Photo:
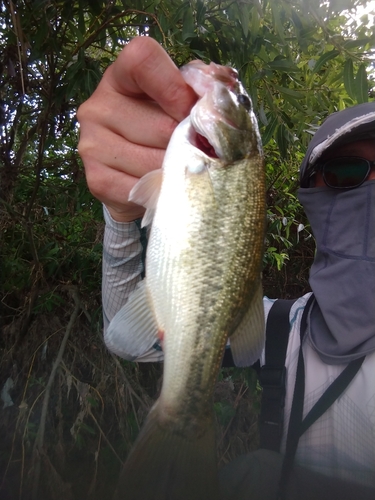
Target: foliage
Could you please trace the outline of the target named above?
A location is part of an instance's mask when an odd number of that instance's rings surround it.
[[[46,400],[49,410],[46,415],[48,444],[43,447],[43,468],[65,498],[100,498],[97,474],[102,471],[110,483],[135,434],[157,389],[154,379],[161,371],[154,366],[140,368],[134,365],[118,364],[104,351],[100,338],[100,274],[102,223],[101,206],[88,192],[81,163],[76,150],[78,129],[75,114],[77,108],[94,90],[102,74],[122,47],[135,35],[152,36],[160,42],[179,66],[196,57],[235,66],[252,97],[259,121],[266,155],[268,186],[268,228],[265,258],[265,291],[270,295],[295,295],[307,290],[307,270],[315,249],[296,195],[298,168],[310,136],[330,112],[374,98],[374,67],[375,29],[365,18],[356,22],[353,9],[366,2],[358,0],[334,0],[318,2],[307,0],[76,0],[6,0],[0,4],[2,20],[0,38],[0,213],[2,270],[1,305],[2,309],[1,388],[8,379],[15,385],[10,391],[15,406],[4,409],[0,424],[5,442],[0,457],[4,491],[16,498],[12,484],[21,484],[16,495],[26,497],[25,478],[34,478],[33,499],[38,497],[33,447],[40,437],[42,401],[50,380],[54,389]],[[240,410],[240,400],[254,408],[244,396],[242,376],[230,374],[218,382],[226,395],[216,402],[217,414],[223,433],[221,462],[245,451],[227,429],[247,420]],[[79,486],[78,472],[65,464],[71,459],[78,468],[79,458],[92,460],[85,474],[92,488]],[[65,350],[60,351],[72,315],[78,306],[79,313]],[[59,351],[64,358],[53,382],[50,377],[52,363]],[[39,485],[45,498],[59,498],[55,490]],[[68,489],[69,478],[74,485]]]

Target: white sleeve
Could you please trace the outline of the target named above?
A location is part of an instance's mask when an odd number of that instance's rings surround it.
[[[102,278],[102,298],[103,310],[104,332],[105,332],[110,321],[126,302],[131,293],[142,278],[143,269],[141,236],[139,228],[135,222],[123,223],[115,221],[110,215],[106,207],[103,205],[105,224],[103,247]]]
[[[117,344],[110,341],[107,334],[109,324],[115,316],[123,307],[127,303],[128,299],[144,276],[144,256],[146,244],[146,231],[141,230],[139,222],[132,222],[124,223],[115,221],[110,215],[107,208],[103,205],[105,224],[103,247],[102,278],[102,293],[103,321],[104,325],[103,332],[106,345],[113,352],[127,359],[144,362],[161,361],[163,356],[159,342],[152,342],[153,346],[141,355],[133,356],[128,351],[127,356],[122,355],[123,350],[121,343]],[[150,338],[154,336],[150,332]]]

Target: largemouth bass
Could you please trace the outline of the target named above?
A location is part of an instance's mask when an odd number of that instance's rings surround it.
[[[227,341],[229,336],[235,363],[240,366],[250,365],[258,359],[264,344],[264,317],[262,300],[261,273],[265,224],[265,187],[263,154],[258,128],[251,102],[234,69],[194,62],[181,69],[186,80],[200,97],[190,114],[175,130],[168,146],[162,170],[145,175],[133,189],[130,199],[147,207],[144,221],[152,223],[146,258],[146,277],[128,305],[129,335],[142,337],[144,327],[157,329],[164,350],[164,373],[161,394],[151,410],[122,472],[116,498],[131,500],[215,500],[219,498],[213,407],[213,391]]]

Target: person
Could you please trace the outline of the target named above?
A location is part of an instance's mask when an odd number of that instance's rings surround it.
[[[346,388],[324,413],[296,440],[295,463],[288,498],[305,498],[374,498],[375,480],[375,142],[375,101],[352,107],[329,116],[313,137],[301,166],[299,197],[311,224],[317,248],[310,274],[311,293],[297,299],[290,309],[290,331],[285,363],[287,367],[284,428],[281,446],[281,456],[288,446],[288,430],[300,357],[304,359],[303,415],[308,414],[320,397],[350,364],[357,364],[356,372]],[[132,39],[105,73],[95,92],[78,110],[80,129],[79,151],[84,163],[88,185],[93,195],[103,202],[105,223],[103,250],[103,291],[104,337],[108,348],[120,356],[137,361],[160,361],[163,354],[157,339],[150,337],[149,345],[141,352],[134,353],[129,345],[123,345],[114,331],[108,337],[108,324],[119,312],[144,275],[143,262],[146,236],[139,226],[144,209],[128,201],[128,194],[139,178],[149,171],[160,168],[170,136],[179,122],[188,115],[197,98],[167,54],[156,41],[146,36]],[[275,479],[283,466],[278,456],[261,451],[257,454],[237,459],[223,471],[225,498],[273,498],[278,486]],[[300,336],[302,316],[308,302],[305,337]],[[275,300],[264,297],[264,306],[266,318]],[[259,492],[253,483],[264,484]]]

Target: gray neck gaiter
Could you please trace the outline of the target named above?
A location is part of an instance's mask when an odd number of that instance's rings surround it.
[[[375,350],[375,180],[371,180],[354,189],[348,190],[335,190],[325,187],[299,189],[298,196],[304,208],[311,225],[317,246],[315,259],[310,271],[310,284],[316,299],[310,315],[308,333],[310,340],[322,360],[328,364],[341,364],[349,362]]]

